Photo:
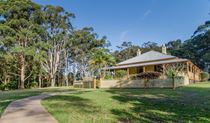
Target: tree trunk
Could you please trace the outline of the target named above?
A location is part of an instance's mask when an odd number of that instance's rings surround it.
[[[20,57],[20,78],[19,85],[19,89],[24,89],[25,73],[25,58],[23,54],[21,54]]]
[[[40,73],[38,78],[39,84],[39,88],[43,87],[42,86],[42,81]]]
[[[65,75],[64,74],[66,86],[69,86],[68,75],[69,74]]]
[[[55,87],[55,79],[53,74],[51,72],[50,75],[50,81],[51,87]]]
[[[176,87],[175,82],[175,77],[172,78],[173,84],[173,88],[175,91]]]

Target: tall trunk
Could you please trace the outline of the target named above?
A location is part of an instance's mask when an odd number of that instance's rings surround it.
[[[65,81],[66,84],[64,85],[69,86],[68,77],[68,75],[64,75]]]
[[[173,85],[173,86],[174,91],[176,87],[175,82],[175,77],[172,77]]]
[[[41,75],[40,73],[38,78],[39,84],[39,88],[43,87],[42,86],[42,82]]]
[[[25,57],[22,53],[20,56],[20,78],[19,85],[19,89],[24,89],[25,73]]]
[[[50,81],[51,87],[54,87],[55,85],[55,79],[53,73],[50,73],[49,77],[50,75]]]

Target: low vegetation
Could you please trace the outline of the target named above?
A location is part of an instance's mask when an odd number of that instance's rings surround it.
[[[53,116],[61,123],[67,123],[71,122],[82,123],[99,123],[109,123],[124,122],[128,123],[145,122],[210,122],[210,83],[204,83],[200,84],[196,84],[184,87],[178,88],[176,90],[166,89],[113,89],[89,90],[89,91],[71,94],[65,94],[48,98],[43,101],[42,103]]]
[[[202,72],[201,75],[201,80],[204,81],[208,81],[208,80],[210,77],[209,73],[206,72]]]

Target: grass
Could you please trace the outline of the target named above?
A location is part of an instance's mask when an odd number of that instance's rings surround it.
[[[176,89],[177,90],[165,89],[108,89],[92,90],[71,94],[65,94],[52,97],[46,99],[41,102],[53,116],[61,123],[68,123],[72,122],[79,123],[112,123],[120,122],[124,123],[155,122],[210,122],[210,83],[204,83],[200,84],[196,84]]]
[[[5,91],[1,92],[0,90],[0,116],[1,116],[6,107],[12,102],[19,99],[31,96],[33,96],[46,93],[59,92],[69,91],[73,89],[67,88],[47,88],[45,89],[31,89],[19,90],[9,91]]]

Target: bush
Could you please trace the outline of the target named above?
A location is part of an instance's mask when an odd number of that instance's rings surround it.
[[[201,81],[208,81],[209,77],[210,77],[209,74],[210,73],[204,72],[203,72],[199,75],[201,75]]]
[[[8,85],[6,85],[9,90],[13,90],[18,89],[18,82],[16,81],[12,81],[8,83],[6,84]]]
[[[37,88],[38,86],[37,82],[32,82],[30,87],[33,88]]]
[[[104,79],[109,80],[113,79],[113,77],[110,73],[105,75]]]
[[[123,70],[117,70],[115,74],[116,78],[123,78],[127,75],[127,71]]]
[[[0,90],[4,91],[6,89],[6,85],[2,83],[1,85],[0,83]]]

